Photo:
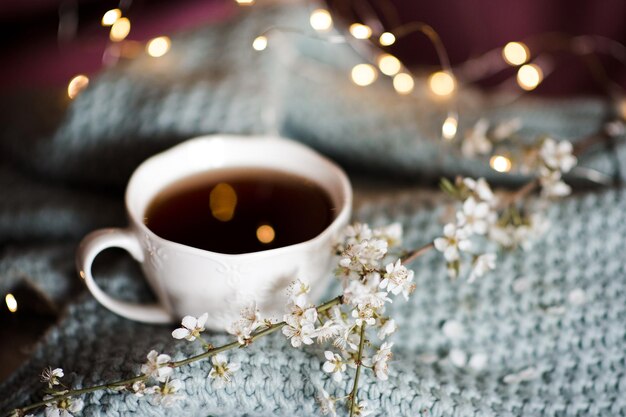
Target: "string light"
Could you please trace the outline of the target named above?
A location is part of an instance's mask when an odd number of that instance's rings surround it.
[[[404,95],[408,94],[412,92],[414,88],[414,82],[413,78],[410,74],[404,73],[399,73],[393,77],[393,86],[396,91],[400,94]]]
[[[373,83],[377,78],[377,73],[376,68],[369,64],[359,64],[354,66],[351,72],[351,76],[352,80],[356,85],[361,86],[367,86]]]
[[[268,40],[266,36],[259,36],[254,39],[252,46],[257,51],[262,51],[266,49],[267,48]]]
[[[89,78],[83,74],[79,74],[72,78],[68,84],[67,91],[68,97],[73,100],[80,92],[88,86],[89,82]]]
[[[528,61],[530,54],[528,47],[524,43],[518,42],[510,42],[505,45],[502,51],[502,56],[505,61],[510,65],[514,66],[518,66],[523,64]]]
[[[445,139],[450,140],[454,139],[456,135],[458,126],[458,121],[456,117],[452,116],[448,116],[445,120],[442,126],[442,135]]]
[[[148,42],[146,46],[146,51],[150,56],[155,57],[160,57],[164,55],[169,51],[171,44],[170,38],[166,36],[161,36],[153,39]]]
[[[349,30],[353,37],[357,39],[366,39],[370,38],[372,34],[372,30],[369,26],[359,23],[352,23],[354,24],[350,25]]]
[[[256,0],[236,0],[237,4],[241,6],[249,6],[254,5],[255,1]]]
[[[383,46],[389,46],[395,43],[396,39],[395,35],[393,33],[389,32],[385,32],[380,35],[379,39],[379,43]]]
[[[510,159],[502,155],[495,155],[490,158],[490,164],[491,168],[498,172],[505,173],[510,171],[512,167],[512,163]]]
[[[8,309],[11,313],[15,313],[16,312],[18,307],[16,298],[15,298],[13,294],[9,293],[7,293],[5,297],[5,301]]]
[[[114,24],[122,15],[121,10],[116,8],[117,9],[112,9],[107,11],[103,16],[101,22],[102,26],[110,26]]]
[[[124,40],[128,35],[130,31],[131,27],[130,21],[128,18],[122,17],[115,21],[115,23],[111,26],[110,35],[110,40],[114,42],[118,42]]]
[[[381,54],[378,58],[377,63],[378,61],[378,66],[381,72],[386,75],[392,76],[398,73],[401,69],[402,65],[399,59],[392,55],[388,54]]]
[[[316,9],[311,13],[310,20],[310,24],[312,28],[318,31],[324,32],[329,31],[332,27],[333,23],[332,18],[328,10],[324,9]]]
[[[536,88],[540,84],[543,79],[543,73],[540,67],[535,64],[527,64],[520,67],[517,74],[517,81],[520,87],[525,90],[530,91]]]
[[[431,90],[435,95],[443,97],[451,95],[454,91],[456,87],[456,82],[454,78],[450,73],[442,71],[438,71],[430,75],[428,82],[429,86]]]

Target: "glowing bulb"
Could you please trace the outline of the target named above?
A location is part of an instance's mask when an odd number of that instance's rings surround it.
[[[165,36],[160,36],[149,41],[146,46],[146,50],[149,55],[153,57],[160,57],[164,55],[169,51],[171,44],[169,37]]]
[[[366,64],[359,64],[354,66],[351,72],[351,76],[352,80],[356,85],[363,86],[367,86],[373,83],[377,78],[377,73],[376,69],[372,65]]]
[[[512,164],[510,159],[504,156],[500,155],[495,155],[490,158],[490,164],[491,168],[497,171],[502,173],[511,171]]]
[[[456,82],[453,76],[447,72],[439,71],[430,75],[428,82],[430,88],[432,92],[438,96],[444,97],[449,95],[453,93],[456,87]]]
[[[332,27],[333,23],[332,18],[328,10],[322,9],[315,9],[311,14],[310,19],[310,23],[313,29],[324,32],[329,31]]]
[[[89,82],[89,78],[85,75],[79,74],[72,78],[68,84],[67,91],[68,97],[73,100],[82,90],[88,86]]]
[[[257,239],[262,243],[266,243],[264,244],[271,243],[275,238],[275,233],[274,229],[270,226],[268,225],[263,225],[259,227],[258,226],[256,233]]]
[[[118,42],[124,40],[128,35],[130,31],[131,27],[130,21],[128,18],[122,17],[117,20],[111,27],[110,34],[110,40],[114,42]]]
[[[520,87],[525,90],[530,91],[536,88],[540,84],[543,79],[543,73],[540,67],[534,64],[527,64],[520,67],[517,74],[517,81]]]
[[[393,77],[393,85],[395,90],[400,94],[406,95],[412,92],[414,88],[414,81],[412,76],[406,73],[399,73]]]
[[[254,40],[252,45],[254,49],[258,51],[262,51],[266,49],[267,47],[268,41],[267,37],[263,36],[259,36],[254,39]]]
[[[114,24],[121,16],[122,14],[120,9],[111,9],[106,12],[103,16],[101,22],[102,26],[110,26]]]
[[[353,37],[357,39],[367,39],[371,37],[372,31],[370,27],[366,25],[358,23],[353,23],[355,24],[350,25],[349,30]]]
[[[396,39],[395,35],[392,34],[394,33],[389,32],[385,32],[380,35],[379,39],[379,43],[383,46],[389,46],[395,43]]]
[[[448,140],[452,140],[456,136],[458,125],[458,120],[452,116],[448,116],[445,120],[442,126],[442,136]]]
[[[11,313],[15,313],[16,312],[18,307],[17,302],[13,294],[9,293],[7,293],[5,297],[5,301],[8,309]]]
[[[528,47],[524,43],[518,42],[510,42],[505,45],[502,51],[502,57],[509,65],[516,66],[524,64],[528,60],[530,55]]]
[[[237,3],[241,6],[250,6],[254,4],[255,2],[255,0],[236,0]]]
[[[401,69],[401,63],[395,56],[388,54],[381,54],[378,59],[378,65],[381,72],[385,75],[392,76],[398,73]]]

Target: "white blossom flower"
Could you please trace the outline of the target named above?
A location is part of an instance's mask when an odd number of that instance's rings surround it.
[[[320,392],[317,397],[317,400],[320,404],[322,415],[329,415],[332,417],[337,417],[335,402],[336,400],[332,397],[324,389],[320,389]]]
[[[385,342],[379,349],[373,357],[372,359],[373,363],[374,371],[377,378],[384,381],[388,379],[388,362],[393,356],[391,349],[393,347],[393,343]]]
[[[475,234],[484,235],[488,232],[489,226],[495,222],[495,214],[491,209],[488,203],[484,202],[478,202],[472,197],[468,197],[463,204],[462,210],[457,213],[458,224],[470,234],[475,233]]]
[[[350,281],[344,290],[344,294],[343,294],[345,303],[355,306],[362,305],[368,305],[376,309],[382,308],[386,302],[391,302],[387,292],[381,291],[377,291],[380,280],[378,272],[370,275],[374,275],[379,277],[365,283],[357,280]]]
[[[489,230],[488,238],[498,244],[505,248],[511,248],[515,247],[517,243],[516,236],[516,227],[510,224],[508,225],[496,225],[498,224],[492,226]]]
[[[373,233],[368,224],[362,223],[356,223],[347,226],[344,230],[343,235],[343,239],[347,245],[358,243],[364,240],[368,240],[372,238]]]
[[[59,385],[60,383],[59,379],[63,377],[64,373],[62,368],[58,368],[52,369],[51,367],[47,367],[42,371],[41,378],[41,382],[47,383],[50,389],[51,388],[56,385]]]
[[[53,400],[55,398],[52,396],[48,395],[44,397],[44,401],[51,400],[53,401],[46,403],[45,414],[46,417],[72,417],[83,409],[84,405],[83,400],[79,399],[64,398],[59,400]]]
[[[495,198],[494,194],[490,187],[488,183],[484,178],[480,178],[477,180],[470,178],[464,178],[463,183],[466,187],[476,195],[478,199],[483,201],[487,203],[493,207],[497,202]]]
[[[315,307],[303,308],[291,302],[287,305],[288,311],[283,317],[283,321],[287,323],[282,329],[282,333],[289,339],[293,347],[299,347],[303,344],[312,344],[315,336],[315,328],[314,326],[318,316]]]
[[[340,267],[348,268],[356,271],[360,271],[364,268],[369,269],[374,269],[378,267],[378,261],[384,257],[388,249],[388,244],[386,240],[380,239],[361,240],[361,242],[349,245],[343,253],[339,263]]]
[[[298,279],[292,283],[290,287],[290,292],[291,292],[290,296],[294,303],[302,307],[306,305],[309,292],[310,292],[310,286],[305,282],[299,279]]]
[[[462,154],[466,157],[472,157],[489,153],[492,148],[492,144],[486,136],[489,125],[487,119],[481,118],[476,123],[473,128],[468,130],[462,143],[461,148]]]
[[[558,142],[551,138],[546,138],[540,150],[540,155],[546,166],[552,169],[567,173],[576,165],[577,161],[576,157],[573,154],[573,147],[570,141],[564,141],[566,140]]]
[[[397,330],[397,326],[394,319],[389,319],[385,321],[384,321],[377,334],[378,338],[382,341],[383,340],[388,336],[395,332]]]
[[[365,417],[373,413],[373,410],[371,409],[366,401],[362,400],[357,404],[355,404],[355,408],[354,415],[357,416],[361,417]]]
[[[337,382],[341,382],[343,378],[343,374],[346,370],[346,365],[343,361],[343,358],[338,354],[334,353],[331,351],[325,351],[324,354],[327,360],[323,365],[322,368],[324,372],[332,374],[332,379]]]
[[[183,382],[177,379],[168,380],[161,386],[156,386],[152,387],[154,391],[154,401],[159,404],[166,408],[173,406],[176,402],[181,400],[184,398],[184,394],[181,393],[177,394],[183,387]]]
[[[458,227],[452,223],[444,225],[443,231],[444,237],[439,237],[434,240],[434,245],[437,250],[443,253],[446,260],[451,262],[459,259],[459,251],[468,251],[471,247],[471,243],[468,239],[467,232],[463,229]]]
[[[184,338],[190,341],[194,341],[200,334],[201,332],[205,330],[204,326],[209,314],[205,313],[197,318],[190,316],[185,316],[182,320],[182,327],[177,329],[172,332],[172,336],[177,339],[182,339]]]
[[[326,320],[322,326],[315,329],[313,336],[317,339],[317,343],[321,344],[333,338],[339,334],[341,327],[337,324],[331,319]]]
[[[134,393],[137,397],[142,397],[146,395],[154,394],[156,389],[155,387],[146,387],[145,383],[142,381],[137,381],[132,384],[131,388]]]
[[[294,325],[287,324],[282,328],[282,332],[290,341],[292,346],[297,348],[303,345],[301,344],[309,345],[313,343],[313,337],[315,337],[315,327],[311,324],[306,324],[302,325],[298,324]]]
[[[408,270],[402,263],[399,258],[394,265],[394,263],[389,263],[385,268],[386,272],[383,276],[383,279],[380,283],[380,288],[387,289],[395,295],[398,295],[401,291],[407,301],[409,295],[414,289],[414,285],[412,284],[414,273],[412,270]]]
[[[541,194],[546,197],[563,197],[569,195],[571,192],[571,187],[561,180],[561,176],[562,176],[560,171],[550,171],[544,168],[540,172],[540,178],[539,176],[541,187],[542,187]]]
[[[365,323],[369,325],[374,325],[376,321],[374,317],[374,312],[372,308],[367,305],[360,305],[352,311],[352,315],[355,319],[356,325],[360,327]]]
[[[312,306],[308,307],[303,307],[296,304],[290,301],[287,305],[287,313],[283,317],[283,321],[292,326],[309,324],[313,325],[316,323],[318,316],[316,308]]]
[[[147,356],[148,361],[141,366],[141,370],[142,374],[152,377],[158,381],[163,382],[173,373],[173,368],[167,365],[171,360],[171,356],[164,354],[159,354],[156,350],[151,350]]]
[[[229,363],[225,354],[219,353],[211,358],[212,364],[212,368],[208,376],[213,380],[212,385],[214,389],[221,389],[232,382],[233,377],[233,373],[240,369],[240,363]]]
[[[508,120],[498,123],[493,130],[492,133],[493,138],[497,140],[501,140],[509,138],[512,135],[520,130],[522,126],[521,118],[513,118]]]
[[[375,228],[372,233],[374,238],[386,240],[388,244],[388,247],[395,247],[401,245],[403,232],[402,225],[397,222],[383,227]]]
[[[473,263],[472,268],[470,274],[468,278],[468,282],[471,283],[475,281],[475,279],[481,277],[491,270],[495,269],[496,263],[496,254],[492,253],[485,253],[487,254],[482,254],[476,257]]]
[[[251,341],[253,329],[240,320],[233,322],[225,330],[230,334],[236,337],[239,344],[243,345],[247,345]]]
[[[241,345],[245,345],[249,343],[253,332],[263,324],[260,318],[260,313],[256,305],[256,302],[252,302],[241,310],[241,315],[240,319],[230,324],[226,329],[229,334],[236,336],[238,341]]]

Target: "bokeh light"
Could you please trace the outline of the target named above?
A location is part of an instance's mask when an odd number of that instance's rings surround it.
[[[89,82],[89,78],[86,75],[80,74],[72,78],[68,84],[67,91],[68,97],[73,100],[80,92],[88,86]]]
[[[316,9],[311,13],[310,18],[310,23],[313,29],[324,32],[329,31],[332,27],[333,23],[332,18],[328,10],[324,9]]]
[[[101,22],[102,26],[110,26],[114,24],[121,16],[122,15],[121,10],[116,8],[117,9],[112,9],[107,11],[103,16]]]
[[[495,155],[490,158],[490,167],[496,171],[503,173],[508,172],[512,169],[512,163],[510,159],[502,155]]]
[[[362,86],[367,86],[373,83],[377,78],[377,70],[372,65],[368,64],[359,64],[354,66],[351,72],[351,78],[353,82],[357,85]]]
[[[395,35],[392,34],[394,33],[389,32],[385,32],[380,35],[379,39],[379,43],[383,46],[389,46],[395,43],[396,39]]]
[[[262,51],[266,49],[267,47],[268,41],[267,37],[263,36],[259,36],[254,39],[254,40],[252,45],[254,49],[258,51]]]
[[[528,47],[524,43],[518,42],[510,42],[505,45],[502,51],[502,56],[505,61],[510,65],[516,66],[521,65],[528,61],[530,55]]]
[[[534,64],[527,64],[520,67],[517,74],[517,81],[519,86],[525,90],[530,91],[536,88],[540,84],[543,79],[543,73],[541,69],[538,65]]]
[[[413,78],[410,74],[404,73],[399,73],[393,77],[393,86],[397,93],[405,95],[412,92],[414,88],[415,83]]]
[[[352,36],[356,38],[357,39],[367,39],[371,37],[372,33],[372,31],[370,27],[366,25],[359,23],[354,23],[350,25],[349,30]]]
[[[455,91],[456,85],[456,81],[450,73],[442,71],[438,71],[430,75],[428,82],[429,87],[434,94],[441,97],[445,97],[451,95]]]
[[[122,17],[115,21],[115,23],[111,26],[110,35],[110,40],[114,42],[118,42],[124,40],[128,35],[130,31],[131,27],[130,21],[128,18]]]
[[[391,76],[395,75],[401,70],[402,66],[401,62],[394,56],[389,54],[381,54],[378,58],[377,63],[378,61],[378,66],[381,72],[386,75]]]
[[[171,44],[170,38],[166,36],[161,36],[153,39],[148,42],[146,46],[146,50],[149,55],[153,57],[160,57],[164,55],[169,51]]]

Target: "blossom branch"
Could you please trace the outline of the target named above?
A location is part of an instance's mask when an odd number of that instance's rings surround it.
[[[17,415],[23,415],[24,412],[72,397],[84,394],[102,390],[110,389],[114,390],[119,388],[128,387],[137,382],[142,382],[149,379],[150,375],[139,375],[134,377],[120,380],[99,385],[73,390],[62,391],[62,394],[53,395],[52,397],[14,410]],[[219,347],[215,347],[197,355],[182,360],[166,363],[169,368],[177,368],[202,360],[207,359],[220,353],[234,348],[243,347],[237,340]],[[286,322],[279,322],[255,333],[251,337],[251,342],[273,333],[285,326]],[[316,307],[318,312],[323,312],[334,306],[342,303],[342,296],[338,296]],[[13,414],[7,414],[8,417]]]
[[[358,351],[356,361],[356,368],[354,382],[353,387],[351,393],[349,397],[349,409],[350,417],[353,417],[355,410],[355,406],[357,402],[357,398],[358,388],[360,373],[362,365],[363,349],[365,341],[365,330],[366,324],[362,322],[360,333],[360,338]]]

